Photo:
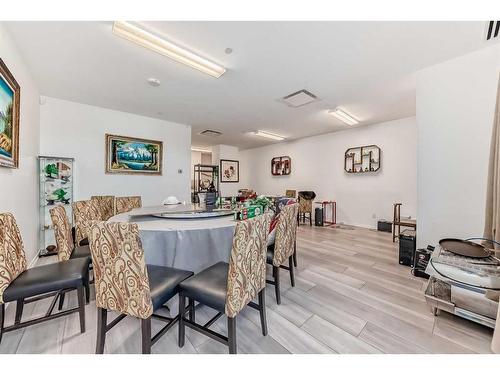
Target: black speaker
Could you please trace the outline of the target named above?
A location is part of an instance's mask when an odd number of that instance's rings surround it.
[[[414,256],[416,248],[416,238],[415,231],[409,230],[405,230],[400,234],[399,239],[399,263],[406,266],[413,266],[414,260]]]
[[[428,249],[419,249],[415,251],[415,252],[413,268],[413,275],[417,277],[420,277],[428,279],[429,275],[425,273],[425,270],[427,266],[431,256],[432,252],[432,250]]]
[[[315,226],[322,226],[324,225],[323,220],[323,208],[316,208],[315,211]]]

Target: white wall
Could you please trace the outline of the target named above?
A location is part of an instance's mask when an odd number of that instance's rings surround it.
[[[436,244],[440,238],[451,237],[466,238],[472,236],[481,236],[483,231],[489,149],[500,66],[500,45],[493,46],[420,71],[417,75],[417,100],[416,107],[418,130],[418,245]]]
[[[141,195],[145,206],[159,204],[166,196],[174,195],[180,200],[190,201],[190,156],[191,130],[188,126],[122,112],[51,98],[44,98],[45,102],[40,108],[40,124],[41,128],[40,145],[40,153],[45,155],[71,157],[75,157],[75,200],[87,199],[92,195]],[[127,175],[117,175],[105,174],[105,133],[163,141],[163,176]],[[178,174],[178,169],[182,169],[182,174]]]
[[[392,219],[393,202],[403,202],[402,215],[416,216],[416,118],[407,118],[384,123],[351,129],[243,151],[241,152],[245,165],[243,183],[256,190],[258,194],[284,194],[286,189],[305,190],[315,190],[318,199],[337,200],[337,220],[349,224],[375,228],[378,218]],[[382,150],[382,164],[380,172],[363,174],[349,174],[344,171],[344,153],[349,147],[377,144]],[[272,176],[270,168],[272,157],[290,155],[292,162],[292,173],[288,176]]]
[[[23,238],[27,260],[30,264],[38,252],[38,195],[37,162],[36,158],[39,148],[39,94],[38,87],[32,79],[28,70],[12,41],[0,23],[0,56],[20,85],[20,157],[18,170],[0,167],[0,212],[12,212],[15,216]]]

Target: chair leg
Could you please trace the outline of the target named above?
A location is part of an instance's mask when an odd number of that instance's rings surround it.
[[[261,324],[262,332],[263,336],[267,336],[268,332],[267,325],[266,311],[265,300],[265,288],[260,291],[258,295],[259,303],[259,308]]]
[[[85,287],[81,286],[77,288],[78,305],[81,333],[84,333],[85,331],[86,326],[85,321],[85,313],[84,288]]]
[[[65,293],[61,293],[59,297],[59,301],[58,310],[62,310],[64,302],[65,297]]]
[[[297,267],[297,249],[296,240],[294,243],[293,261],[295,267]]]
[[[280,286],[279,267],[277,267],[273,266],[273,270],[274,282],[275,287],[276,301],[278,305],[281,304],[280,290]]]
[[[310,226],[312,226],[312,212],[309,213],[309,218]]]
[[[107,310],[102,308],[98,308],[97,311],[97,335],[96,350],[96,354],[103,354],[104,352],[105,340],[106,336],[107,318]]]
[[[148,319],[143,319],[141,320],[142,342],[142,354],[150,354],[151,352],[152,341],[151,338],[151,317],[146,318]]]
[[[182,348],[184,346],[185,340],[185,322],[184,324],[185,316],[185,311],[186,297],[180,294],[179,295],[179,321],[178,342],[178,346]]]
[[[189,319],[190,321],[195,322],[195,306],[194,301],[193,299],[189,299]]]
[[[229,354],[236,354],[237,352],[236,337],[236,317],[232,318],[228,317],[228,338]]]
[[[289,257],[289,266],[290,278],[291,286],[294,287],[295,287],[294,267],[293,265],[293,255]]]
[[[15,320],[15,324],[19,324],[21,322],[24,305],[24,299],[18,299],[16,305]]]
[[[90,284],[89,277],[87,274],[87,277],[85,281],[84,288],[85,286],[85,299],[87,305],[90,301]]]
[[[2,338],[4,328],[5,310],[5,304],[2,303],[0,306],[0,344],[2,340]]]

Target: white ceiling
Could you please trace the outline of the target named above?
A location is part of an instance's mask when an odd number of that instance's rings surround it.
[[[222,143],[247,148],[274,142],[244,133],[259,129],[295,138],[341,130],[348,128],[326,112],[340,106],[362,121],[360,126],[415,115],[415,72],[423,68],[486,46],[483,37],[485,22],[142,22],[143,26],[226,67],[227,71],[221,78],[216,79],[112,35],[110,22],[6,22],[7,27],[32,71],[43,95],[124,111],[191,125],[193,130],[193,144],[200,146]],[[298,108],[290,108],[279,99],[302,88],[320,97],[320,101]],[[217,138],[208,138],[197,134],[205,129],[219,130],[224,134]],[[161,87],[150,87],[146,81],[150,76],[162,81]],[[224,52],[228,46],[234,50],[229,55]]]

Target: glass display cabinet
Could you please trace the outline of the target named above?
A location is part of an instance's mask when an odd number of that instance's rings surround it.
[[[38,163],[39,189],[39,233],[38,237],[39,247],[39,256],[45,256],[57,254],[57,249],[55,243],[54,233],[49,211],[53,207],[57,205],[63,205],[71,223],[73,219],[72,210],[73,196],[74,172],[73,168],[74,162],[73,158],[38,156]]]

